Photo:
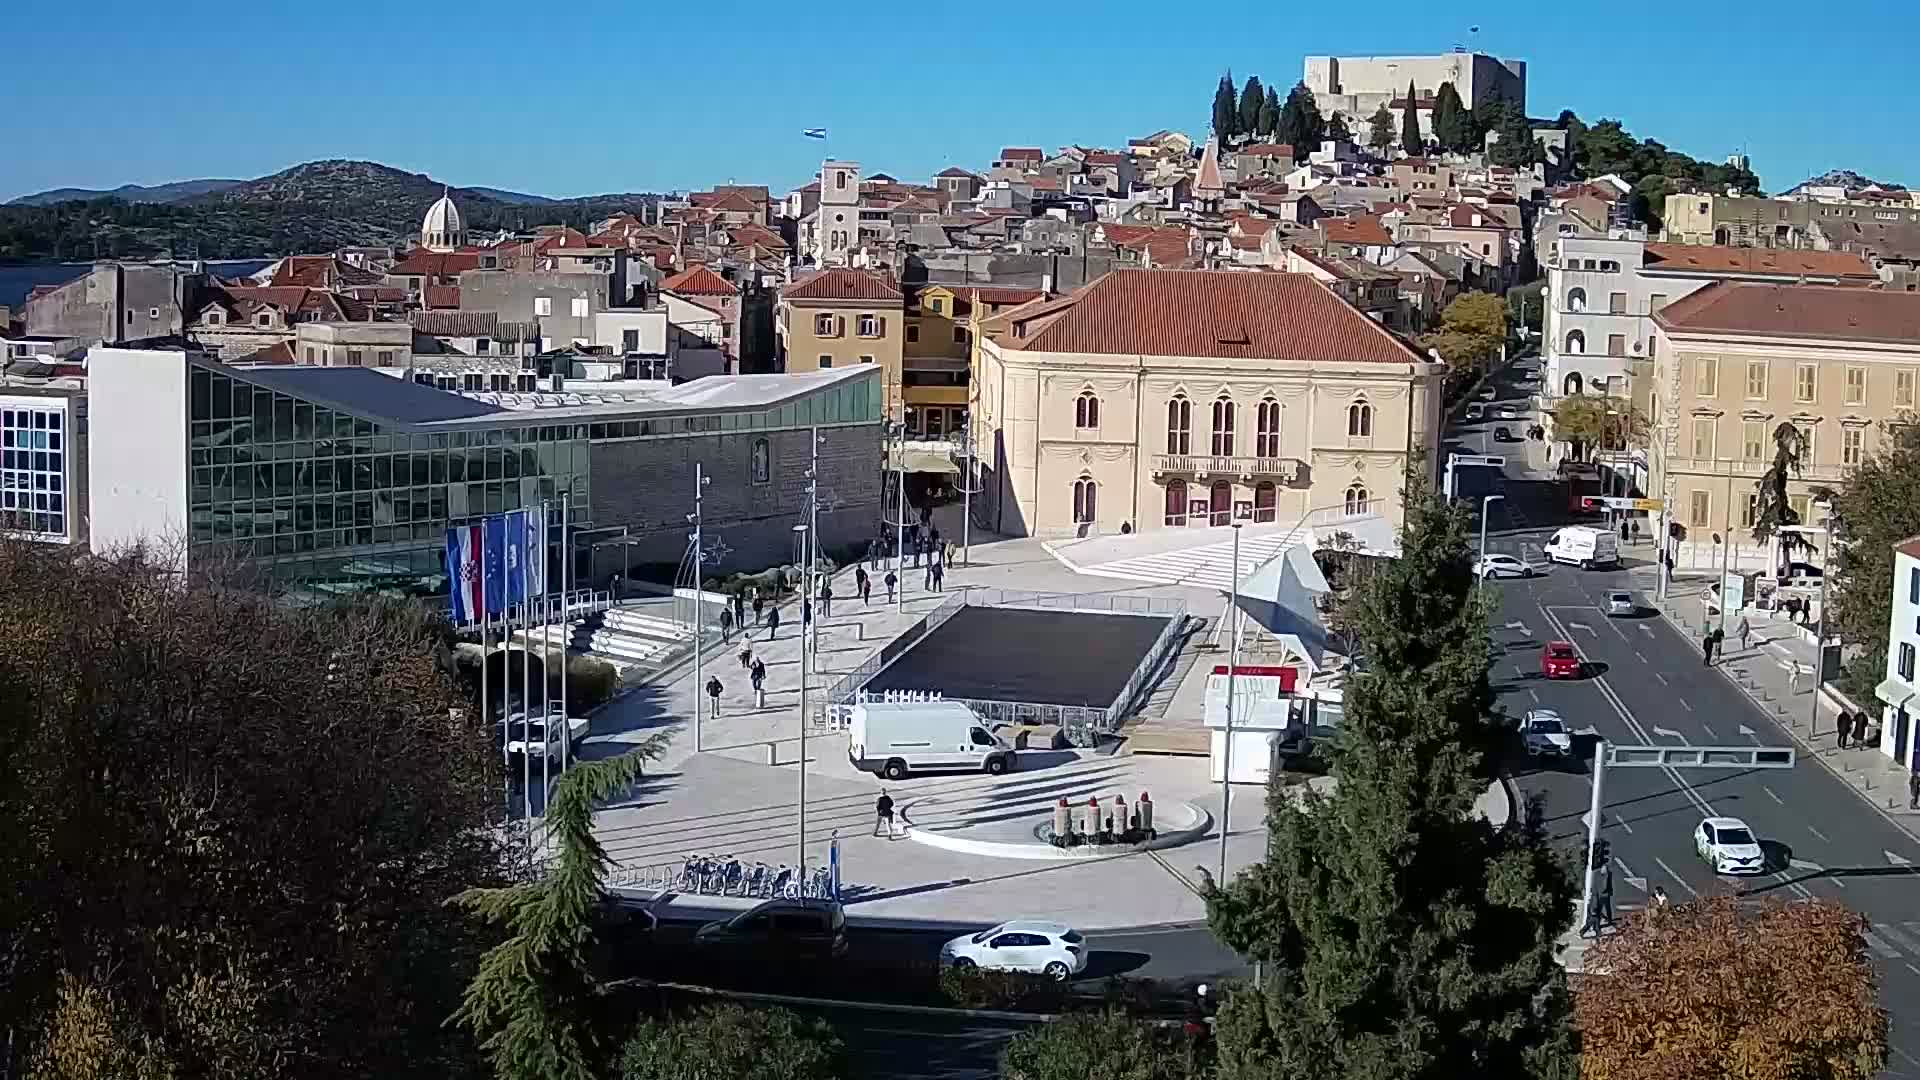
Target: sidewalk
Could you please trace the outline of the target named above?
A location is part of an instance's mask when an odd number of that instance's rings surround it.
[[[1753,629],[1752,647],[1740,649],[1737,637],[1730,635],[1721,671],[1798,745],[1803,756],[1819,762],[1884,816],[1920,839],[1920,810],[1908,810],[1908,772],[1875,746],[1838,748],[1836,733],[1837,706],[1829,695],[1821,695],[1817,721],[1809,717],[1816,649],[1784,616],[1749,610],[1745,615]],[[1698,642],[1707,627],[1703,601],[1711,583],[1705,578],[1678,576],[1669,587],[1667,601],[1659,602],[1652,587],[1643,589],[1664,617],[1691,641]],[[1653,570],[1649,567],[1645,575],[1651,586]]]

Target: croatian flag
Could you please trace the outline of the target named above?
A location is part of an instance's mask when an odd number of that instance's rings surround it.
[[[825,140],[828,136],[827,129],[822,127],[811,128],[803,129],[803,136],[810,138]]]
[[[482,613],[482,529],[478,526],[453,526],[447,530],[446,551],[446,564],[450,585],[450,616],[456,625],[480,621]]]

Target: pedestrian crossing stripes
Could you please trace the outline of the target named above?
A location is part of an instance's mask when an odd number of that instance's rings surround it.
[[[1920,922],[1909,921],[1897,925],[1889,923],[1873,923],[1873,929],[1864,935],[1869,948],[1876,954],[1886,959],[1899,959],[1909,955],[1920,958]]]
[[[1228,539],[1221,542],[1079,567],[1081,572],[1158,584],[1198,586],[1225,592],[1231,589],[1234,580],[1232,540]],[[1312,529],[1299,529],[1259,536],[1243,537],[1240,549],[1240,574],[1243,578],[1296,544],[1314,540]]]

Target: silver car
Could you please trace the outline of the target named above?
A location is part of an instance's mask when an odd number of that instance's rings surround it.
[[[1634,616],[1639,610],[1637,602],[1631,593],[1624,591],[1612,591],[1606,594],[1606,601],[1605,608],[1607,616]]]

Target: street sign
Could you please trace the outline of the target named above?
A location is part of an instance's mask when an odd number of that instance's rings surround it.
[[[1607,767],[1780,769],[1792,769],[1796,761],[1796,750],[1790,747],[1664,746],[1625,746],[1608,743],[1606,761]]]
[[[1451,466],[1467,466],[1504,467],[1505,461],[1503,456],[1451,454],[1448,461]]]
[[[1664,502],[1660,499],[1641,498],[1631,500],[1630,509],[1648,512],[1658,512],[1664,508]]]
[[[1631,510],[1635,511],[1656,512],[1662,509],[1664,501],[1657,499],[1599,496],[1584,496],[1581,501],[1584,509]]]

